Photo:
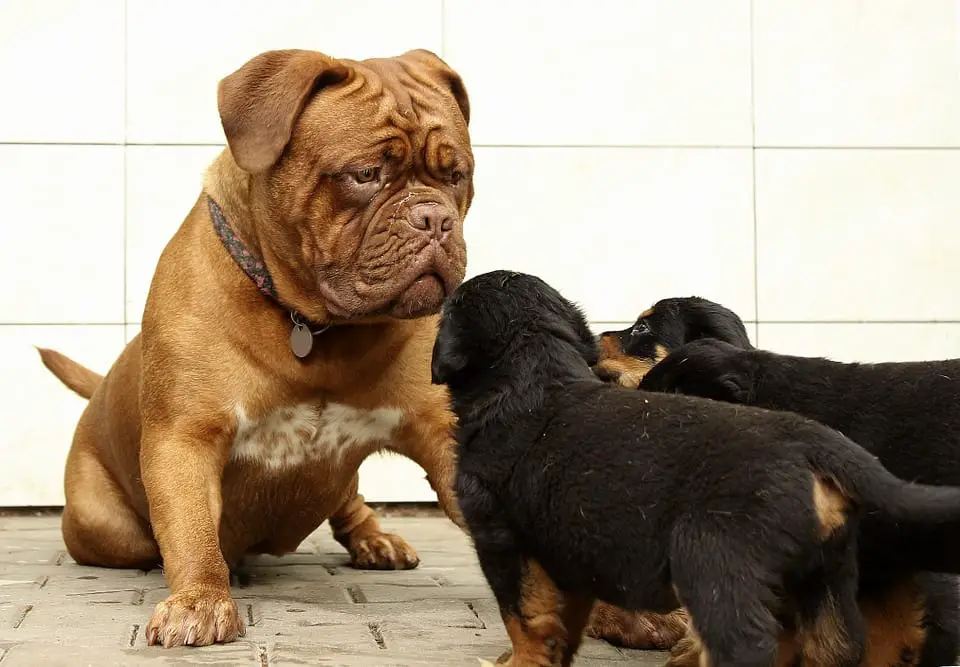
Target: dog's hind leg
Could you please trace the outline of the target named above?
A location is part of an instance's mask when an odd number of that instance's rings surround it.
[[[89,443],[80,441],[85,435],[84,423],[82,419],[73,446],[68,456],[65,474],[66,499],[61,522],[62,535],[70,556],[80,564],[116,568],[150,568],[160,564],[161,557],[159,548],[150,531],[149,524],[136,514],[118,483],[88,447]]]
[[[776,599],[753,559],[748,555],[743,534],[713,526],[708,531],[688,524],[676,526],[672,538],[670,566],[677,598],[689,611],[688,635],[675,646],[666,665],[672,667],[772,667],[777,660],[780,625],[768,606]]]

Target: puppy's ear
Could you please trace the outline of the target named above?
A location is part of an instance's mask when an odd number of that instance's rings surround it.
[[[431,51],[424,49],[415,49],[404,54],[400,57],[417,63],[435,76],[451,93],[464,119],[465,124],[469,125],[470,117],[470,106],[468,94],[460,76],[439,57]]]
[[[238,165],[248,173],[259,173],[274,165],[288,144],[296,121],[311,97],[322,87],[341,82],[349,76],[350,70],[336,60],[319,52],[304,50],[274,50],[260,54],[220,81],[218,87],[218,105],[220,117],[230,151]]]
[[[433,384],[449,384],[450,380],[463,371],[467,365],[467,357],[460,350],[454,337],[450,334],[447,326],[441,326],[434,344],[431,365],[431,380]]]

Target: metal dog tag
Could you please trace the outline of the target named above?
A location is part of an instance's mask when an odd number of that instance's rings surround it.
[[[309,355],[313,346],[313,335],[309,328],[303,324],[296,324],[293,328],[290,335],[290,347],[295,356],[302,359]]]

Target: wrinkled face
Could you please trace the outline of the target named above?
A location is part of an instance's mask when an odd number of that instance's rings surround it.
[[[379,316],[410,318],[438,312],[443,300],[462,282],[467,264],[462,222],[472,199],[474,162],[464,113],[446,81],[416,58],[403,57],[360,62],[339,61],[350,73],[345,80],[322,88],[307,102],[292,131],[289,144],[267,180],[273,230],[263,240],[272,245],[270,253],[284,264],[305,301],[322,304],[327,315],[340,321]],[[308,302],[301,310],[309,318],[311,309]]]

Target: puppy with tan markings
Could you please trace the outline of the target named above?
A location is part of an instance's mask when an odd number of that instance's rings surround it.
[[[960,360],[866,364],[841,363],[825,359],[782,355],[762,350],[745,350],[714,339],[702,339],[680,347],[650,371],[639,386],[656,391],[674,391],[741,404],[795,412],[836,428],[877,456],[886,467],[899,476],[927,484],[960,485]],[[897,652],[916,655],[922,665],[954,664],[960,652],[960,636],[956,578],[927,574],[923,571],[960,573],[960,524],[936,526],[886,522],[882,517],[869,517],[862,525],[860,540],[861,595],[877,599],[902,616],[914,639]],[[950,605],[936,604],[944,595],[953,598]],[[887,641],[905,636],[906,631],[886,636]],[[938,613],[931,613],[927,606],[936,606]]]
[[[315,51],[287,50],[261,53],[219,83],[217,100],[228,146],[207,171],[202,193],[161,256],[148,295],[141,329],[104,378],[52,350],[40,351],[46,367],[89,402],[79,422],[66,465],[63,536],[71,556],[81,564],[129,568],[163,565],[171,595],[157,606],[144,632],[149,644],[196,645],[232,641],[245,630],[231,593],[228,566],[247,554],[291,552],[326,519],[356,567],[387,569],[416,567],[419,556],[401,537],[384,532],[358,492],[358,467],[371,452],[391,449],[420,463],[449,517],[461,521],[453,493],[453,418],[445,389],[431,384],[428,369],[439,307],[464,277],[466,256],[462,225],[473,196],[468,97],[460,77],[434,54],[420,50],[394,57],[361,61],[334,58]]]
[[[665,612],[686,606],[698,644],[687,656],[674,655],[669,664],[772,665],[777,657],[781,624],[794,625],[802,638],[797,651],[805,661],[822,665],[859,665],[866,631],[856,601],[857,569],[855,531],[863,510],[881,513],[894,520],[936,523],[960,519],[960,489],[913,485],[893,476],[863,449],[832,429],[794,414],[740,407],[694,397],[629,390],[602,382],[591,370],[600,353],[581,311],[537,277],[497,270],[466,281],[444,305],[432,360],[432,381],[448,385],[457,419],[458,464],[456,491],[485,575],[497,599],[512,646],[507,665],[569,665],[577,651],[593,602],[598,599],[626,609]]]
[[[922,483],[960,486],[960,380],[960,361],[871,364],[844,364],[823,359],[792,357],[754,349],[746,339],[743,323],[732,311],[714,303],[693,297],[662,300],[643,314],[624,342],[623,351],[652,369],[639,384],[648,390],[671,391],[779,410],[791,410],[840,430],[873,454],[894,474]],[[908,665],[931,667],[955,663],[960,652],[960,600],[956,577],[923,570],[957,572],[960,567],[960,526],[933,527],[894,525],[868,516],[860,533],[860,604],[868,625],[867,654],[862,664],[869,667]],[[648,636],[662,627],[674,632],[679,619],[675,616],[636,615],[612,608],[593,625],[597,635],[637,647],[649,642]],[[621,338],[623,332],[605,332],[600,338]],[[663,361],[658,349],[672,351]],[[601,346],[601,367],[608,347]]]

